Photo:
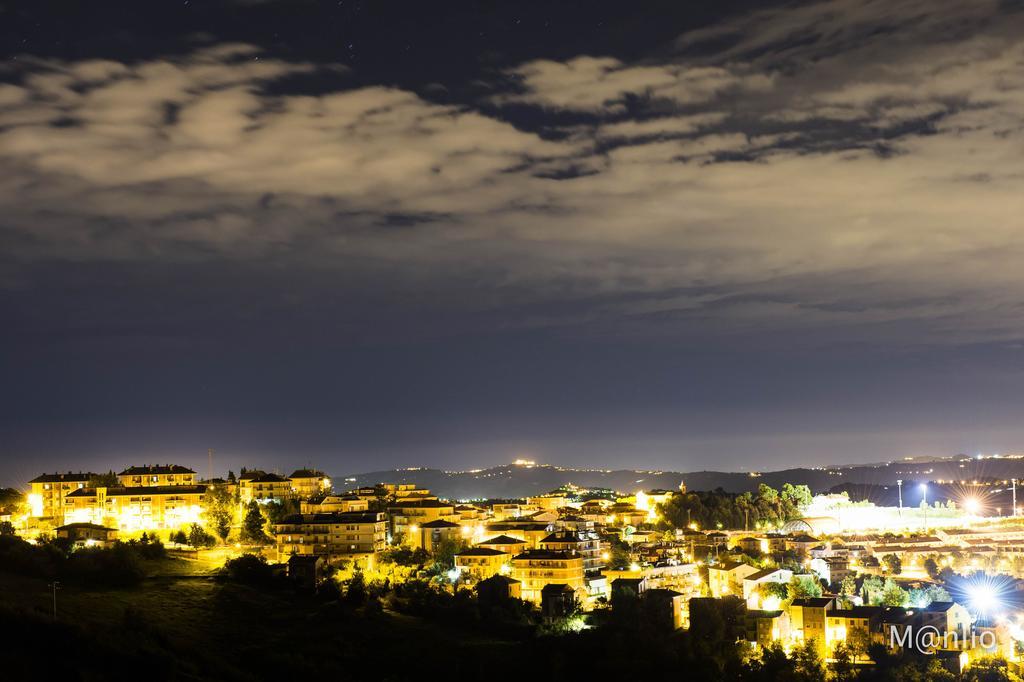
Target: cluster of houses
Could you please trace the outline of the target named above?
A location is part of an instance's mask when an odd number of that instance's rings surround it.
[[[119,532],[175,530],[203,519],[205,496],[210,485],[223,486],[238,504],[292,499],[299,511],[272,524],[273,553],[295,573],[316,576],[323,565],[344,561],[371,570],[388,546],[399,545],[433,554],[447,550],[455,555],[451,581],[531,602],[553,617],[608,604],[613,608],[636,599],[669,628],[698,627],[708,601],[737,596],[747,610],[736,635],[758,647],[773,641],[792,643],[813,640],[826,658],[838,642],[900,642],[904,631],[927,627],[965,639],[978,628],[962,605],[940,601],[914,608],[849,605],[830,594],[850,572],[882,574],[881,556],[896,554],[906,565],[919,565],[923,556],[956,552],[1018,551],[1024,544],[1024,530],[1017,527],[987,531],[945,530],[910,537],[859,535],[826,542],[814,537],[812,528],[792,528],[789,533],[702,531],[690,528],[666,533],[652,530],[658,506],[684,490],[651,490],[629,495],[588,495],[569,489],[521,500],[462,503],[444,499],[413,484],[384,484],[336,493],[324,473],[306,468],[287,476],[251,470],[236,478],[200,481],[193,470],[177,465],[131,466],[101,485],[95,473],[44,474],[31,481],[29,524],[87,544],[112,541]],[[788,585],[801,575],[826,586],[824,596],[781,600],[768,584]],[[769,558],[789,568],[760,568],[749,557]],[[951,650],[944,654],[962,664],[961,652]]]

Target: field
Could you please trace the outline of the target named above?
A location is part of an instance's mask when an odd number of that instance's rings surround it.
[[[9,633],[0,644],[5,680],[38,679],[42,676],[72,680],[130,679],[137,680],[211,679],[216,680],[295,679],[310,675],[330,675],[335,679],[409,679],[431,669],[477,678],[490,663],[513,645],[457,629],[441,629],[413,618],[387,613],[355,613],[337,602],[323,603],[290,589],[265,591],[218,581],[211,576],[191,576],[188,562],[172,560],[154,563],[152,574],[138,588],[93,590],[64,586],[57,593],[58,621],[52,622],[52,594],[46,581],[0,573],[0,630]]]

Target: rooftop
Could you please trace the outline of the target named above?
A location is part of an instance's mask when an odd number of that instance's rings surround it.
[[[484,547],[475,547],[457,553],[455,556],[499,556],[506,555],[506,552]]]
[[[170,464],[154,465],[132,466],[127,468],[117,475],[121,476],[156,475],[183,474],[196,474],[194,470],[180,465]]]
[[[65,482],[86,482],[98,476],[90,472],[78,472],[76,473],[69,472],[65,473],[42,474],[28,482],[30,483],[42,483]]]

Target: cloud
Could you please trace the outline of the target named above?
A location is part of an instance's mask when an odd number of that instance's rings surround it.
[[[771,87],[772,74],[741,74],[720,66],[689,67],[671,64],[629,66],[613,58],[581,56],[565,62],[539,60],[527,63],[510,72],[519,79],[523,92],[513,95],[502,95],[495,99],[500,102],[518,102],[542,106],[547,108],[577,111],[613,113],[621,112],[627,98],[665,99],[681,105],[703,103],[730,89],[760,90]]]
[[[6,208],[0,233],[9,261],[3,281],[25,286],[31,264],[49,261],[216,264],[226,261],[287,267],[318,293],[337,281],[341,297],[375,303],[346,311],[346,330],[363,318],[402,335],[403,325],[428,325],[452,334],[465,329],[546,326],[687,338],[717,335],[741,343],[757,331],[778,332],[785,342],[954,343],[1019,338],[1024,201],[1024,88],[1018,14],[994,22],[995,5],[983,3],[901,3],[830,1],[754,13],[680,39],[673,53],[634,64],[585,54],[565,61],[532,60],[512,70],[515,86],[486,101],[442,105],[411,91],[385,85],[354,87],[342,74],[320,95],[288,87],[288,81],[324,68],[267,57],[248,45],[230,45],[142,63],[29,61],[0,91],[0,197]],[[509,123],[524,106],[535,112],[528,122]]]

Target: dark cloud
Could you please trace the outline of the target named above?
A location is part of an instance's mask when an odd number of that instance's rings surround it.
[[[332,11],[305,4],[287,21],[278,2],[246,5],[253,19],[244,29],[208,7],[202,37],[196,19],[147,14],[135,42],[100,31],[74,43],[5,40],[8,58],[0,74],[0,312],[9,323],[3,342],[13,374],[3,429],[18,451],[37,452],[38,423],[58,427],[84,415],[111,430],[146,422],[156,439],[187,421],[211,439],[243,442],[244,424],[282,420],[274,441],[294,436],[297,450],[330,456],[353,421],[406,423],[411,434],[444,431],[442,443],[392,443],[395,462],[451,447],[450,465],[481,459],[500,461],[517,442],[549,443],[551,458],[577,453],[588,420],[646,406],[654,421],[625,419],[599,456],[607,464],[646,428],[660,433],[643,451],[652,464],[671,466],[685,446],[689,463],[766,436],[773,443],[827,442],[798,418],[808,406],[834,405],[837,452],[862,457],[848,440],[880,418],[864,405],[922,398],[893,388],[891,353],[916,367],[915,383],[943,362],[912,363],[924,352],[971,360],[954,381],[977,392],[999,375],[992,402],[1020,382],[1014,358],[991,347],[1019,343],[1024,155],[1024,17],[995,2],[862,2],[827,0],[720,12],[704,7],[672,20],[630,33],[622,10],[597,2],[585,30],[567,41],[561,11],[426,16],[411,6],[391,33],[375,9]],[[909,410],[907,430],[884,455],[904,447],[932,418]],[[338,36],[297,31],[315,18],[344,25]],[[689,436],[687,430],[733,419],[750,425]],[[363,429],[360,444],[380,449],[371,430]],[[699,424],[678,420],[678,411],[700,413]],[[896,433],[900,425],[878,421],[877,430]],[[791,457],[815,457],[815,448],[804,446]],[[431,25],[414,40],[413,20]],[[948,425],[951,405],[934,403]],[[67,397],[46,404],[60,383]],[[185,399],[215,385],[209,399]],[[93,451],[105,443],[91,426]]]

